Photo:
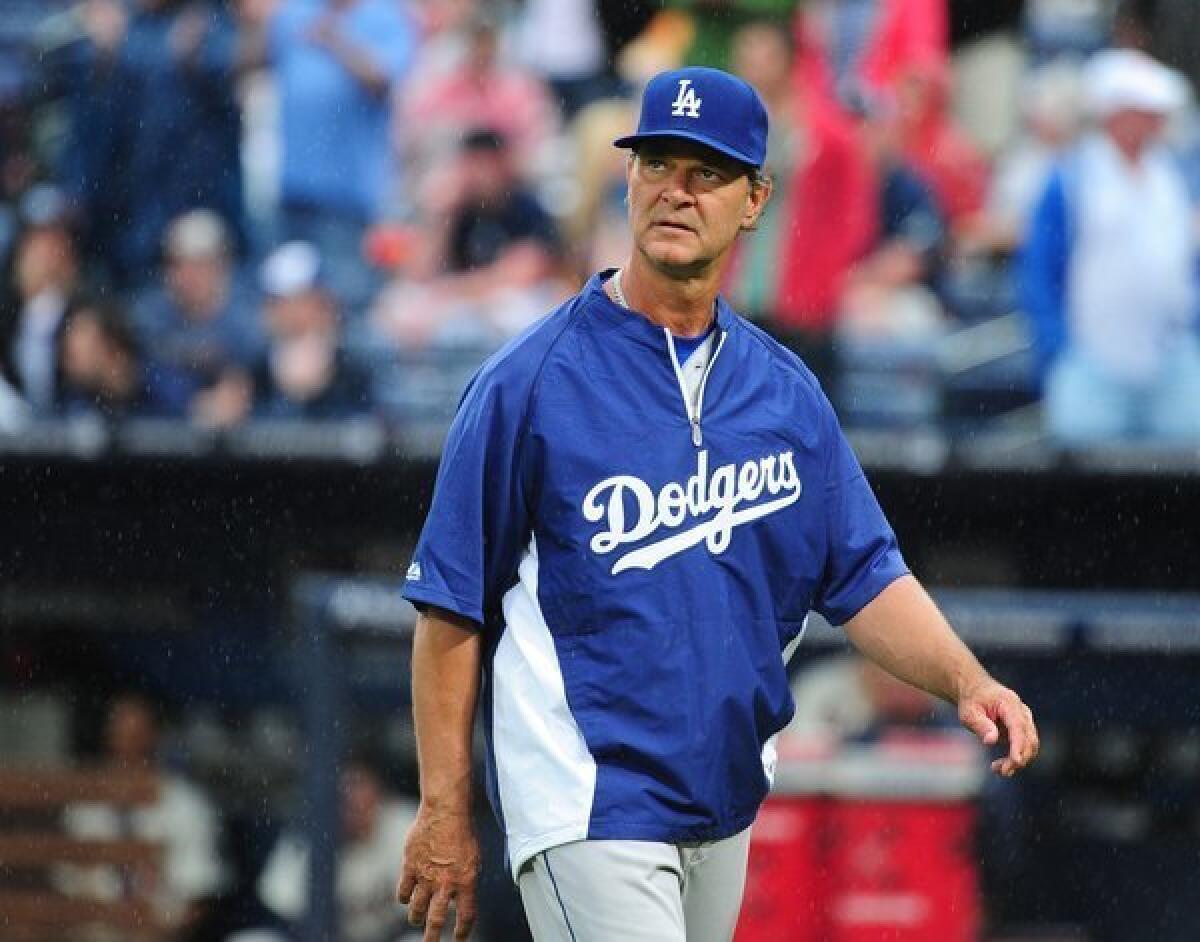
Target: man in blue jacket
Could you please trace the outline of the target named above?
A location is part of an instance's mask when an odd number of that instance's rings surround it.
[[[429,940],[437,939],[454,902],[457,939],[467,939],[473,920],[479,854],[468,810],[473,715],[481,705],[486,733],[488,792],[506,835],[509,864],[537,940],[728,940],[734,931],[744,883],[749,831],[774,774],[774,738],[793,713],[785,669],[811,608],[844,627],[859,650],[897,676],[958,705],[961,720],[990,746],[1006,736],[1008,752],[992,766],[1010,776],[1037,753],[1037,733],[1026,705],[983,671],[906,569],[892,533],[817,383],[801,361],[735,314],[716,293],[738,232],[753,227],[771,192],[761,174],[768,120],[757,94],[741,80],[712,69],[690,68],[658,75],[646,88],[638,132],[615,143],[630,150],[628,192],[634,251],[622,270],[597,274],[581,292],[487,362],[467,389],[446,443],[432,504],[404,589],[421,613],[414,642],[413,691],[423,803],[407,844],[398,894]]]

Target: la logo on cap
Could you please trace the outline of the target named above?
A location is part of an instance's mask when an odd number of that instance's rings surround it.
[[[677,96],[672,106],[672,115],[678,117],[686,116],[692,118],[699,118],[699,109],[703,99],[697,97],[690,79],[681,79]]]

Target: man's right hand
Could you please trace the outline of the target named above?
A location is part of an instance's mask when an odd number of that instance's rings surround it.
[[[424,942],[439,942],[452,900],[456,913],[454,939],[458,942],[468,939],[476,918],[476,883],[480,866],[479,846],[467,811],[449,812],[433,808],[423,802],[406,841],[403,866],[397,890],[397,899],[408,906],[408,919],[411,924],[425,927]]]

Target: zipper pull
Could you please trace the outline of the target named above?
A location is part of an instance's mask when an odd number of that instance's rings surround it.
[[[692,428],[692,441],[694,446],[698,448],[701,447],[703,442],[699,416],[693,416],[690,420]]]

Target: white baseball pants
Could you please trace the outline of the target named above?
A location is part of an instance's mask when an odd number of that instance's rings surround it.
[[[740,909],[746,873],[750,829],[718,842],[679,845],[638,841],[578,841],[552,848],[531,859],[520,871],[518,885],[535,942],[731,942]]]

